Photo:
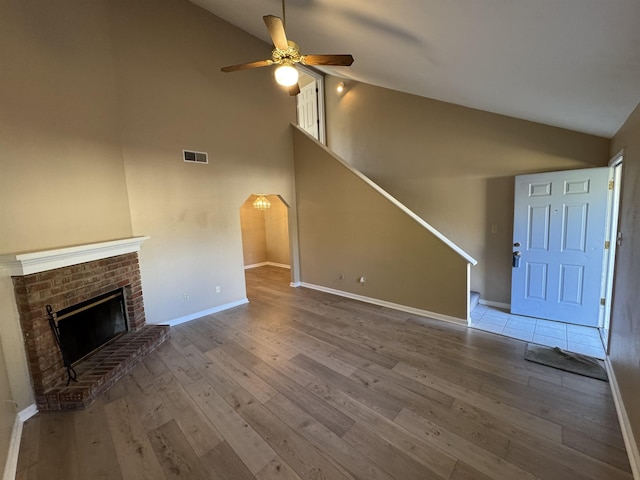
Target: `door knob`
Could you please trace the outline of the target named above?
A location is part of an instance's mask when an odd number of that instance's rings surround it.
[[[521,253],[520,251],[515,251],[517,252],[513,252],[512,266],[515,268],[519,268],[520,265]]]

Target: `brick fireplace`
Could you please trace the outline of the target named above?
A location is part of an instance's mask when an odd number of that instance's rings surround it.
[[[0,261],[11,270],[16,299],[37,406],[41,410],[58,410],[84,408],[138,363],[146,353],[160,345],[168,336],[169,326],[146,325],[138,256],[140,245],[147,237],[134,238],[35,253],[3,256]],[[73,366],[77,374],[77,382],[67,383],[67,371],[62,361],[62,356],[49,322],[48,304],[55,313],[117,289],[123,289],[129,331]]]

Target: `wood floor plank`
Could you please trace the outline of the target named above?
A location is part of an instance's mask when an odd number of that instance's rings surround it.
[[[265,403],[277,394],[277,390],[259,377],[250,369],[245,367],[241,362],[237,361],[232,357],[219,348],[215,348],[205,353],[215,364],[219,369],[232,378],[242,387],[261,402]]]
[[[348,443],[318,422],[283,396],[278,394],[264,406],[293,430],[297,432],[310,443],[330,457],[352,475],[357,480],[393,480],[389,474],[370,461]]]
[[[170,371],[154,380],[159,395],[196,454],[200,456],[209,451],[222,442],[222,438],[211,422],[195,404],[179,382]]]
[[[133,407],[127,397],[105,404],[105,413],[124,480],[158,480],[166,478],[149,440],[144,427],[139,418],[139,414]]]
[[[27,468],[17,469],[15,480],[38,480],[37,468],[37,464],[28,466]]]
[[[209,478],[209,474],[183,434],[175,421],[171,420],[165,424],[149,432],[148,436],[162,467],[167,480],[180,480],[184,479],[197,480],[204,480]]]
[[[436,402],[430,402],[415,393],[401,387],[395,387],[367,372],[361,370],[350,377],[360,380],[366,388],[370,388],[396,400],[414,413],[428,419],[439,429],[443,429],[455,434],[498,456],[505,456],[510,439],[501,433],[485,428],[480,424],[464,416],[458,415],[456,411],[451,409]]]
[[[165,405],[162,399],[159,395],[153,381],[153,378],[144,365],[140,364],[130,372],[130,374],[123,378],[122,382],[126,387],[128,398],[135,409],[139,414],[139,419],[147,431],[153,430],[164,424],[172,419],[172,415]]]
[[[393,370],[414,380],[442,391],[457,398],[461,398],[486,411],[507,418],[515,424],[526,429],[529,429],[539,434],[558,442],[562,442],[562,428],[560,424],[535,415],[492,398],[464,388],[421,370],[400,362]]]
[[[294,382],[284,375],[267,365],[263,363],[253,367],[253,370],[260,376],[270,383],[282,395],[301,408],[337,435],[341,436],[353,425],[354,421],[335,408],[328,404],[308,390]]]
[[[457,458],[464,458],[467,463],[482,473],[491,477],[515,480],[535,480],[536,476],[516,466],[470,442],[448,431],[439,428],[428,420],[413,413],[408,410],[403,409],[394,421],[425,440]]]
[[[360,358],[387,368],[393,368],[397,362],[397,360],[388,356],[378,353],[375,349],[364,346],[345,338],[326,332],[320,328],[310,327],[307,323],[298,322],[294,323],[294,328],[301,330],[307,334],[352,354]]]
[[[275,451],[244,421],[206,381],[200,380],[184,387],[194,401],[210,420],[226,442],[229,443],[251,472],[255,474],[276,457]]]
[[[284,424],[265,407],[243,390],[239,390],[226,397],[230,404],[256,431],[260,433],[277,452],[280,457],[303,479],[326,480],[355,480],[352,476],[337,466],[293,430]]]
[[[342,438],[348,444],[371,462],[396,478],[400,477],[405,480],[441,480],[442,478],[430,469],[403,452],[391,444],[385,441],[379,436],[359,424],[355,424]]]
[[[350,396],[322,381],[316,381],[308,387],[329,403],[353,418],[360,424],[375,432],[383,439],[433,471],[442,478],[448,478],[456,463],[456,459],[443,451],[423,441],[413,434],[387,418],[357,401]]]
[[[294,365],[289,362],[290,358],[298,354],[297,352],[293,355],[278,353],[257,341],[236,330],[233,337],[233,343],[225,345],[222,349],[231,354],[241,362],[246,362],[248,358],[247,352],[255,356],[255,358],[244,364],[250,368],[257,363],[256,359],[265,363],[297,382],[298,384],[303,385],[313,381],[314,377],[303,369]],[[238,357],[234,354],[245,351]]]
[[[543,480],[554,480],[560,478],[567,478],[579,480],[587,479],[592,480],[632,480],[631,474],[570,449],[559,450],[557,446],[544,443],[521,442],[517,439],[513,439],[509,446],[507,457],[508,461],[530,472]]]
[[[234,391],[241,387],[237,382],[219,369],[212,360],[192,344],[183,348],[181,352],[189,363],[197,370],[204,380],[212,386],[216,390],[219,395],[223,396]]]
[[[28,468],[38,463],[40,456],[40,431],[42,418],[42,414],[29,419],[23,424],[23,428],[21,440],[17,468],[17,472]]]
[[[208,468],[209,473],[214,479],[243,480],[255,480],[255,477],[235,451],[225,440],[203,456],[202,460]],[[261,471],[268,467],[265,466]]]
[[[159,357],[173,373],[181,384],[186,385],[199,380],[203,377],[198,370],[189,362],[181,352],[185,349],[179,351],[169,343],[165,342],[156,351]]]
[[[631,472],[631,468],[629,462],[629,458],[624,447],[609,444],[608,442],[604,442],[602,438],[595,438],[580,431],[566,426],[563,430],[563,444],[573,449],[583,453],[593,458],[600,460],[626,472]]]
[[[256,480],[302,480],[300,476],[285,462],[278,456],[269,464],[256,474]]]
[[[396,385],[419,395],[432,402],[435,402],[444,406],[450,406],[456,397],[437,389],[414,380],[391,369],[384,368],[372,363],[363,366],[363,370],[370,373],[376,377],[384,380],[390,384]]]
[[[55,471],[60,478],[72,480],[79,480],[78,457],[77,443],[75,437],[74,420],[72,416],[64,416],[54,413],[42,414],[40,430],[40,453],[38,462],[36,466],[36,479],[41,480],[47,480],[51,478],[51,472]]]
[[[453,472],[449,480],[493,480],[491,477],[487,476],[460,460],[457,462]]]
[[[378,393],[371,391],[357,382],[344,376],[304,355],[298,355],[290,361],[295,364],[305,369],[314,375],[335,386],[362,403],[366,405],[390,419],[393,419],[400,412],[400,405],[392,400]]]
[[[78,412],[73,416],[75,423],[74,427],[78,453],[78,470],[80,479],[122,480],[122,476],[105,413],[103,399],[99,399],[86,409]]]
[[[291,364],[288,359],[272,352],[265,348],[249,342],[237,343],[233,342],[224,346],[222,349],[230,354],[237,359],[247,367],[252,368],[256,365],[264,363],[270,366],[279,372],[290,378],[300,385],[305,385],[314,380],[314,377],[303,369]]]

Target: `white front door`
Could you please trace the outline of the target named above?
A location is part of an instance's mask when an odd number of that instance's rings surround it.
[[[597,327],[599,318],[607,203],[608,179],[608,167],[517,176],[515,184],[514,222],[511,313],[589,326]]]
[[[310,135],[319,140],[318,119],[318,101],[316,91],[316,83],[314,81],[309,84],[302,87],[300,92],[297,96],[297,109],[298,125],[310,134]]]

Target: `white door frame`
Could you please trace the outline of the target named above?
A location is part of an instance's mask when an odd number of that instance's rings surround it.
[[[603,266],[602,293],[601,297],[605,300],[600,312],[600,319],[599,323],[602,340],[607,353],[608,351],[609,328],[611,317],[616,250],[617,250],[620,195],[621,191],[622,169],[624,155],[624,151],[620,150],[609,162],[609,176],[610,186],[607,208],[607,222],[606,226],[607,236],[606,240],[609,242],[609,248],[604,251]]]
[[[298,64],[296,66],[299,70],[313,78],[316,82],[317,96],[316,94],[317,104],[317,109],[319,126],[318,131],[318,139],[321,144],[326,145],[325,107],[324,75],[320,72],[312,68]]]

